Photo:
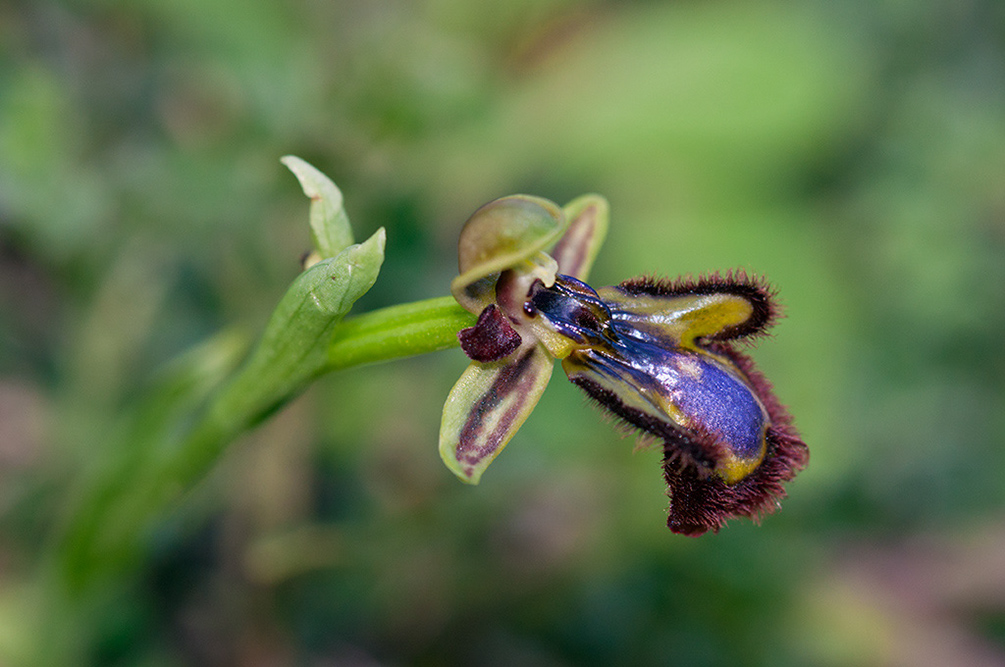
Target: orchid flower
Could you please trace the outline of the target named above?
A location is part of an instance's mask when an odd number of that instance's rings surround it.
[[[495,200],[477,210],[466,223],[459,238],[459,274],[450,287],[459,304],[478,317],[476,324],[459,332],[460,345],[472,361],[448,395],[441,424],[440,453],[447,466],[463,481],[477,484],[486,467],[500,453],[532,411],[548,383],[555,360],[561,360],[566,375],[603,409],[663,447],[663,469],[670,499],[668,525],[674,532],[694,536],[719,529],[730,517],[747,516],[755,519],[774,510],[785,493],[782,485],[807,464],[808,451],[768,383],[733,343],[762,334],[778,316],[768,284],[741,271],[673,281],[640,278],[597,290],[584,283],[608,228],[608,202],[598,195],[582,196],[562,208],[542,198],[520,195]]]
[[[277,411],[324,373],[460,346],[472,361],[448,396],[441,423],[440,452],[448,467],[465,482],[476,483],[534,409],[558,359],[568,377],[605,411],[661,446],[670,503],[668,524],[673,531],[690,535],[718,530],[727,519],[738,516],[756,517],[774,510],[787,482],[806,464],[808,454],[766,381],[734,346],[767,330],[778,314],[767,285],[740,272],[691,280],[665,281],[645,278],[595,290],[585,283],[608,227],[608,204],[600,195],[584,195],[562,208],[543,198],[524,196],[503,197],[477,210],[459,236],[459,274],[451,284],[452,295],[395,305],[353,315],[353,304],[375,284],[384,260],[384,228],[357,244],[339,189],[326,175],[296,156],[283,157],[311,201],[309,220],[314,250],[274,310],[255,346],[248,351],[244,337],[224,333],[184,356],[136,405],[134,414],[111,447],[135,453],[87,481],[61,534],[60,577],[76,592],[103,573],[110,563],[126,562],[143,547],[147,524],[206,476],[237,436]]]

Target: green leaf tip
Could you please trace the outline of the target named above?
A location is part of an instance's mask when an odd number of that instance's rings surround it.
[[[354,243],[354,238],[350,222],[344,208],[343,196],[339,188],[323,173],[301,158],[288,154],[279,160],[298,178],[305,195],[311,199],[310,214],[309,218],[312,240],[316,251],[322,259],[334,256]]]
[[[232,387],[237,407],[229,406],[232,414],[246,414],[249,420],[240,427],[253,423],[270,407],[287,401],[327,368],[327,348],[335,327],[356,301],[373,286],[382,267],[385,242],[385,230],[381,228],[366,241],[348,247],[334,257],[322,260],[298,275],[274,311],[255,351]]]

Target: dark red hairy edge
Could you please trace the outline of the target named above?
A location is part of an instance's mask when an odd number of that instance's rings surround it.
[[[763,461],[754,472],[742,480],[730,485],[714,475],[704,474],[696,465],[688,465],[676,454],[673,443],[665,440],[663,468],[670,498],[668,526],[673,532],[690,536],[699,536],[710,530],[717,532],[728,519],[744,515],[758,522],[762,516],[774,512],[786,494],[784,483],[794,478],[808,463],[809,451],[793,426],[791,417],[775,396],[770,383],[755,367],[751,359],[724,343],[709,345],[710,350],[728,357],[746,376],[768,412],[771,424],[767,432],[767,450]]]
[[[777,302],[777,292],[763,277],[749,275],[744,269],[735,269],[722,274],[718,272],[700,275],[696,278],[688,276],[671,279],[643,276],[622,282],[617,287],[628,295],[646,295],[671,297],[690,295],[731,294],[744,298],[751,304],[753,311],[750,318],[739,325],[725,329],[707,339],[721,341],[764,334],[781,316],[781,309]]]
[[[710,530],[716,532],[731,518],[745,516],[757,521],[764,515],[774,511],[785,496],[784,484],[808,464],[809,450],[795,430],[788,412],[777,400],[768,381],[755,369],[752,361],[723,342],[708,345],[711,351],[729,358],[745,374],[768,413],[771,424],[767,432],[767,450],[764,459],[755,471],[742,480],[731,485],[709,472],[719,454],[717,443],[699,433],[687,434],[634,408],[625,405],[617,395],[582,377],[569,378],[593,400],[625,423],[662,439],[664,452],[663,469],[670,501],[667,524],[673,532],[689,536],[699,536]]]

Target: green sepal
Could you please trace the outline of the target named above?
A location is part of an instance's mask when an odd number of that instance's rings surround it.
[[[563,213],[568,222],[567,229],[550,254],[557,260],[559,273],[571,276],[583,281],[587,280],[594,261],[606,237],[609,224],[609,203],[603,196],[596,194],[585,194],[563,206]]]
[[[344,209],[342,193],[336,185],[323,173],[302,159],[291,155],[281,157],[281,162],[290,169],[300,182],[305,195],[311,199],[309,219],[312,241],[320,259],[333,257],[355,242],[350,222]]]
[[[459,274],[451,283],[452,294],[463,307],[476,314],[495,299],[494,287],[499,274],[503,271],[525,263],[540,264],[542,253],[562,236],[567,226],[567,222],[561,210],[555,203],[543,198],[526,195],[514,195],[495,200],[479,208],[464,225],[458,242]]]
[[[486,468],[503,449],[532,411],[546,387],[552,373],[553,363],[546,351],[539,344],[531,344],[518,349],[514,355],[498,362],[487,364],[472,362],[452,389],[445,404],[441,423],[439,449],[441,457],[448,468],[466,483],[477,484]]]

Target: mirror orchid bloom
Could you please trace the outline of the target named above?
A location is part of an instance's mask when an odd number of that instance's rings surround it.
[[[668,525],[674,532],[694,536],[719,529],[730,517],[747,516],[755,519],[774,510],[785,493],[783,485],[808,463],[808,451],[767,381],[735,344],[761,335],[778,317],[773,295],[767,284],[742,272],[673,281],[642,278],[595,290],[585,282],[608,227],[608,204],[602,197],[586,194],[562,208],[542,198],[519,195],[491,201],[474,213],[460,233],[459,274],[451,286],[458,303],[479,317],[475,325],[458,333],[462,348],[472,361],[450,393],[444,408],[440,437],[440,456],[461,480],[474,484],[530,414],[548,383],[555,360],[560,360],[567,377],[601,408],[663,447],[663,470],[670,499]]]

